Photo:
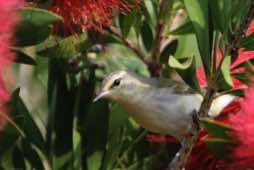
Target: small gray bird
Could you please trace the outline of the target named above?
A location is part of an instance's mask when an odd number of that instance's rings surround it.
[[[162,134],[167,134],[173,136],[180,141],[188,132],[192,125],[193,120],[192,115],[193,111],[198,111],[203,99],[202,95],[194,91],[187,86],[174,81],[143,77],[132,72],[123,70],[125,71],[117,71],[112,73],[105,78],[103,82],[101,91],[94,100],[95,102],[101,98],[107,98],[120,103],[133,118],[138,123],[143,127],[148,129],[149,131]],[[209,114],[212,115],[219,115],[217,114],[235,98],[230,95],[225,95],[220,97],[219,97],[213,101]]]

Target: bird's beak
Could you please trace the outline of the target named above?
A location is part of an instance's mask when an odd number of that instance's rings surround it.
[[[100,93],[94,98],[93,102],[95,102],[107,95],[109,92],[107,91],[105,91]]]

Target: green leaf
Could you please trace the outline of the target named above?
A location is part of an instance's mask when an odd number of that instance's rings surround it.
[[[212,17],[214,25],[215,28],[221,32],[227,35],[227,33],[229,30],[229,22],[230,24],[232,17],[231,19],[232,11],[232,1],[230,0],[212,0],[214,1],[209,1],[209,5],[211,10]]]
[[[148,52],[149,51],[150,51],[152,47],[154,38],[153,35],[152,29],[151,28],[148,23],[144,21],[142,26],[141,29],[141,35],[144,46]]]
[[[253,82],[252,81],[248,75],[245,74],[247,73],[238,73],[236,74],[232,74],[234,78],[236,78],[243,83],[247,85],[249,85]]]
[[[41,43],[42,42],[48,38],[51,32],[51,27],[47,25],[43,26],[37,26],[32,24],[27,21],[23,21],[17,26],[16,35],[16,46],[29,46]],[[32,36],[31,34],[32,32]]]
[[[4,170],[6,170],[11,169],[9,170],[15,169],[15,166],[13,162],[13,157],[14,143],[8,143],[12,146],[11,147],[7,147],[6,149],[4,145],[1,145],[0,150],[1,151],[0,154],[1,152],[0,157],[0,168]],[[1,148],[1,147],[5,148],[4,153]],[[2,140],[4,139],[1,139],[0,144],[2,144]],[[10,136],[5,136],[3,137],[7,138]],[[2,134],[5,135],[5,134],[6,133]]]
[[[194,33],[194,29],[191,21],[189,19],[188,21],[184,23],[175,29],[171,31],[170,32],[171,35],[183,35],[187,34]]]
[[[145,0],[144,2],[144,6],[142,6],[142,11],[148,24],[151,28],[154,28],[156,26],[157,20],[157,3],[152,2],[154,1],[149,0]]]
[[[45,145],[44,140],[42,136],[41,132],[39,128],[36,124],[31,114],[27,108],[26,107],[19,95],[19,89],[16,89],[13,93],[11,99],[9,103],[9,105],[11,116],[14,122],[21,128],[24,133],[26,138],[32,143],[42,150],[45,150]]]
[[[237,143],[235,143],[230,140],[218,138],[213,138],[211,139],[207,139],[206,138],[205,143],[210,151],[215,154],[218,158],[222,159],[226,159],[229,158],[230,154],[228,154],[233,147],[238,145],[235,144]]]
[[[88,156],[83,153],[86,151],[87,133],[86,135],[87,121],[87,115],[89,114],[91,105],[92,105],[92,102],[94,95],[96,79],[95,75],[95,71],[94,69],[90,69],[88,74],[81,74],[81,79],[80,77],[79,86],[76,95],[74,111],[74,130],[73,135],[74,159],[74,169],[86,169],[87,165],[87,157]]]
[[[26,161],[23,154],[17,145],[14,146],[16,147],[14,147],[12,156],[13,158],[12,157],[13,165],[16,167],[13,169],[18,169],[18,168],[22,169],[26,169],[27,165]],[[20,143],[19,141],[18,144]]]
[[[231,76],[231,56],[225,56],[225,59],[223,61],[220,72],[219,76],[216,82],[217,86],[219,91],[230,90],[233,86],[233,82]]]
[[[32,65],[36,65],[37,64],[35,60],[24,51],[22,49],[14,48],[13,47],[12,51],[16,52],[16,56],[14,61],[17,63],[24,64]]]
[[[136,12],[134,11],[131,12],[125,15],[124,14],[120,14],[119,19],[119,23],[123,37],[127,37],[129,33],[131,28],[135,22],[136,14]]]
[[[227,94],[230,94],[235,96],[244,97],[244,89],[233,89]]]
[[[173,41],[166,45],[166,46],[162,51],[160,57],[160,63],[167,63],[169,59],[170,54],[171,55],[174,55],[176,51],[178,43],[178,42],[177,40],[173,40]]]
[[[158,159],[157,155],[153,155],[149,156],[145,158],[142,160],[140,160],[135,163],[129,167],[128,168],[127,170],[154,170],[156,166],[155,163],[158,161],[159,157]]]
[[[221,68],[222,76],[223,74],[224,79],[226,82],[227,83],[231,86],[233,85],[233,83],[231,77],[231,71],[230,73],[231,69],[230,71],[231,61],[231,56],[226,56],[224,60],[223,61]]]
[[[171,55],[171,57],[170,55],[168,62],[170,67],[171,66],[173,68],[184,70],[190,67],[192,63],[193,57],[186,58],[188,59],[186,61],[182,63],[181,63],[175,58],[173,58],[175,57]]]
[[[29,23],[30,23],[37,26],[43,26],[52,24],[53,22],[60,21],[62,18],[58,15],[54,13],[47,10],[42,9],[38,8],[29,7],[26,7],[22,8],[18,11],[20,12],[22,16],[22,20],[25,21],[29,21]]]
[[[43,164],[44,160],[41,160],[36,150],[34,150],[34,147],[35,145],[31,143],[31,140],[27,138],[23,138],[20,142],[19,147],[21,153],[24,158],[26,167],[28,166],[29,167],[25,169],[31,169],[31,167],[34,167],[36,169],[43,169]]]
[[[9,123],[4,132],[5,138],[1,142],[1,148],[0,146],[1,153],[5,153],[5,150],[16,147],[12,152],[13,156],[17,159],[17,164],[22,164],[24,163],[27,167],[32,166],[37,169],[42,169],[42,163],[39,158],[35,151],[32,149],[31,144],[39,148],[45,153],[45,144],[41,132],[39,128],[36,124],[28,110],[19,96],[19,89],[14,91],[8,104],[9,112],[11,118],[7,117],[6,118],[9,122]],[[19,154],[14,153],[19,149]]]
[[[174,68],[178,72],[181,77],[189,86],[198,91],[200,91],[200,89],[196,76],[196,66],[195,57],[193,57],[185,58],[183,62],[181,62],[175,58],[173,57],[175,56],[170,56],[169,59],[168,63],[170,67]]]
[[[239,45],[243,48],[245,48],[247,50],[253,50],[254,48],[254,33],[253,33],[248,36],[242,39],[240,44],[242,45]]]
[[[207,75],[210,71],[211,61],[210,51],[212,50],[210,48],[211,40],[209,28],[209,19],[208,15],[209,11],[208,6],[208,0],[184,0],[184,3],[189,16],[196,34],[199,49],[206,73]]]
[[[68,87],[67,80],[68,75],[66,69],[66,63],[65,59],[61,58],[51,58],[49,62],[48,90],[48,97],[49,115],[47,123],[47,135],[46,133],[47,151],[49,152],[52,159],[53,169],[63,168],[64,169],[72,168],[72,151],[73,143],[72,139],[73,135],[73,115],[74,99],[75,91],[73,87]]]
[[[230,18],[231,23],[230,28],[231,33],[232,33],[236,30],[240,28],[239,27],[243,20],[249,10],[249,9],[251,6],[252,1],[251,0],[239,1],[233,1],[227,0],[232,4],[231,7],[231,16],[229,16]],[[235,36],[233,35],[231,34],[231,36]]]
[[[35,8],[22,8],[18,11],[21,13],[22,19],[21,23],[17,26],[16,35],[16,45],[19,46],[29,46],[37,44],[42,42],[47,39],[51,32],[51,28],[50,26],[53,22],[58,21],[62,18],[53,13],[46,10]]]
[[[11,124],[10,123],[5,127],[5,131],[4,129],[2,136],[3,134],[4,138],[1,138],[0,141],[0,156],[1,160],[7,156],[7,154],[12,154],[9,152],[12,152],[13,148],[17,141],[20,136],[22,136],[18,130]],[[0,115],[0,117],[1,116],[3,115]],[[2,114],[4,113],[0,113]]]
[[[219,123],[207,118],[203,118],[202,120],[201,118],[201,122],[204,127],[208,132],[210,134],[214,137],[216,138],[229,139],[230,139],[229,132],[233,131],[232,130],[231,128],[223,124]]]
[[[56,58],[63,58],[68,59],[72,57],[76,56],[86,50],[91,46],[91,43],[88,41],[86,33],[83,34],[70,36],[63,39],[59,39],[55,37],[52,37],[43,43],[40,44],[36,46],[37,51],[38,55],[47,57]]]
[[[105,153],[105,157],[102,170],[103,169],[113,169],[113,166],[116,161],[118,161],[114,158],[118,157],[119,154],[123,144],[123,140],[124,136],[123,129],[126,125],[128,122],[128,113],[118,104],[113,104],[110,108],[109,122],[108,133],[107,148],[107,152]]]
[[[95,103],[93,103],[87,115],[86,120],[86,126],[84,134],[85,134],[85,149],[85,154],[86,158],[87,170],[98,170],[101,168],[103,161],[104,154],[106,149],[108,125],[109,113],[108,103],[106,101],[102,100]]]
[[[47,157],[45,154],[45,153],[42,152],[39,148],[34,145],[32,145],[32,149],[34,149],[38,155],[40,159],[42,164],[43,164],[43,169],[46,170],[52,170],[51,166]]]

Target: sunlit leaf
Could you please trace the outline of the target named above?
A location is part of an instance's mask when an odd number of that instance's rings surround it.
[[[189,86],[198,91],[200,91],[200,89],[196,76],[196,65],[195,58],[194,56],[187,58],[183,59],[181,59],[185,61],[181,62],[175,58],[173,57],[175,56],[170,56],[169,59],[168,63],[170,67],[174,68],[178,72],[181,77]]]
[[[157,20],[157,3],[154,2],[150,0],[145,0],[144,3],[144,7],[141,9],[143,9],[143,13],[147,21],[149,26],[154,28],[156,26]]]
[[[209,11],[208,4],[208,0],[184,0],[185,6],[191,21],[196,34],[199,49],[206,73],[210,72],[211,61],[209,60],[211,59],[210,54],[210,50],[211,39],[209,29],[209,19],[208,15]]]
[[[183,35],[187,34],[194,33],[194,29],[191,21],[189,19],[188,21],[184,23],[175,29],[171,31],[170,30],[170,34],[175,35]]]
[[[232,83],[230,68],[231,64],[231,56],[226,56],[224,60],[223,61],[221,68],[222,74],[226,82],[231,86],[233,85],[233,81]]]

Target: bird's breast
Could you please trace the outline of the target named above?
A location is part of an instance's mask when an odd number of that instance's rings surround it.
[[[180,138],[187,131],[191,124],[191,113],[194,109],[198,109],[201,102],[195,102],[195,96],[186,96],[176,95],[171,92],[167,90],[161,90],[156,92],[148,91],[130,100],[122,102],[123,107],[127,110],[132,117],[143,127],[153,132],[164,134],[168,134],[177,138]]]

